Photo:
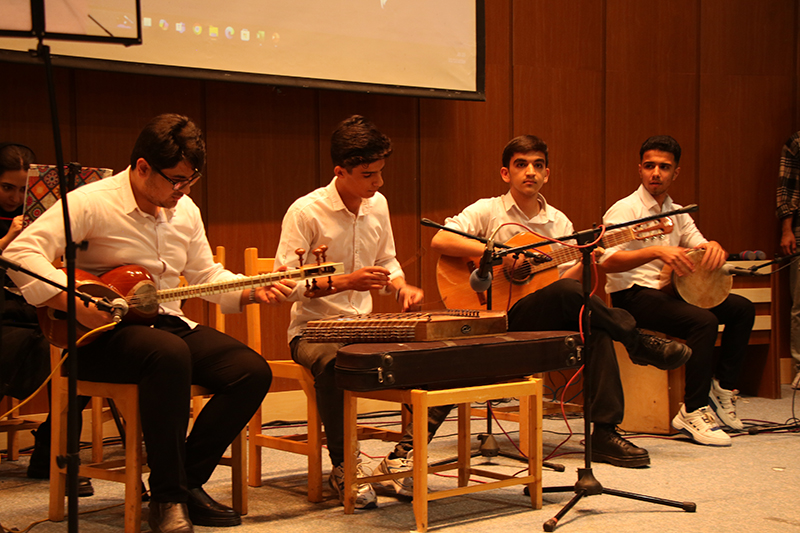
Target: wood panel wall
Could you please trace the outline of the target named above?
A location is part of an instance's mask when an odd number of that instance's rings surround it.
[[[420,216],[440,222],[478,198],[506,192],[499,175],[501,149],[511,137],[525,133],[537,134],[549,143],[551,179],[543,191],[548,200],[570,216],[578,230],[600,221],[606,208],[638,187],[638,149],[647,136],[664,133],[674,135],[683,146],[682,172],[672,192],[676,202],[700,204],[696,217],[703,232],[732,252],[759,248],[771,256],[776,250],[778,225],[773,212],[780,146],[800,125],[798,99],[798,23],[800,0],[664,0],[656,4],[632,0],[493,0],[486,2],[486,102],[463,102],[62,69],[55,71],[66,160],[121,170],[125,167],[133,141],[144,123],[159,112],[180,112],[193,117],[205,130],[209,157],[204,179],[191,192],[205,213],[211,245],[226,245],[229,267],[241,271],[243,248],[255,245],[265,257],[275,254],[283,214],[294,199],[329,181],[332,171],[328,153],[330,133],[338,121],[356,112],[368,116],[395,141],[395,150],[386,167],[384,193],[389,199],[398,254],[410,281],[422,286],[432,307],[439,306],[435,280],[435,255],[426,251],[434,230],[419,226]],[[0,63],[0,138],[32,145],[43,162],[55,162],[44,73],[41,66]],[[288,308],[272,308],[263,314],[270,358],[287,357],[285,342]],[[243,317],[231,318],[228,331],[244,340]],[[376,310],[395,310],[392,299],[376,297]]]

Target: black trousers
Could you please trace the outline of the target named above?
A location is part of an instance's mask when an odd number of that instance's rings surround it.
[[[622,309],[610,308],[599,298],[595,296],[590,298],[589,307],[591,314],[591,351],[590,374],[586,376],[586,382],[593,387],[592,422],[618,425],[622,421],[624,414],[624,394],[612,340],[620,342],[631,350],[637,341],[636,322],[630,313]],[[583,303],[583,290],[579,281],[571,279],[561,279],[519,300],[508,313],[510,331],[524,331],[579,330],[579,313]]]
[[[723,388],[731,390],[737,387],[746,353],[746,349],[754,322],[755,312],[752,302],[738,295],[731,294],[719,305],[710,309],[700,308],[662,291],[635,285],[628,289],[611,294],[613,305],[629,310],[640,327],[662,332],[683,339],[692,350],[692,355],[685,367],[685,391],[684,402],[688,413],[707,405],[712,378],[716,377]],[[718,361],[714,362],[714,348],[720,323],[725,325],[721,342],[721,356]]]
[[[104,334],[87,346],[79,348],[79,376],[82,380],[139,384],[139,403],[143,434],[151,471],[149,481],[152,500],[160,502],[187,502],[187,489],[200,487],[208,480],[225,450],[253,415],[269,389],[272,378],[271,370],[263,358],[241,342],[211,328],[200,325],[193,329],[177,317],[159,315],[154,328],[138,325],[124,325]],[[214,394],[195,421],[191,433],[187,438],[191,384],[207,387]]]

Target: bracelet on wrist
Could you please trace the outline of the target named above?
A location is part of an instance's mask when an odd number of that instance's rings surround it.
[[[256,296],[256,288],[252,288],[250,291],[249,298],[249,303],[257,303]]]

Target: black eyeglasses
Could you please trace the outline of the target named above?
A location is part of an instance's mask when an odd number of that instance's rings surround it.
[[[203,175],[198,171],[193,174],[191,178],[182,180],[176,180],[171,178],[166,175],[158,168],[152,165],[150,165],[156,172],[173,186],[173,190],[178,191],[191,186],[195,184]]]

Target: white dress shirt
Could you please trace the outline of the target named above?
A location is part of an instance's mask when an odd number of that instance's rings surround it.
[[[381,193],[376,193],[372,198],[363,199],[357,216],[347,209],[336,188],[336,177],[328,184],[294,201],[283,218],[280,242],[275,258],[275,268],[286,265],[290,268],[297,268],[299,264],[295,250],[299,248],[306,250],[304,261],[316,261],[311,251],[323,244],[328,246],[327,262],[343,262],[346,275],[367,266],[386,267],[390,272],[390,279],[404,276],[402,269],[395,256],[395,248],[387,201]],[[372,299],[369,291],[344,291],[323,297],[309,299],[303,295],[306,289],[304,282],[299,284],[288,298],[293,302],[288,338],[289,342],[299,334],[307,322],[343,314],[348,315],[370,313],[372,309]],[[316,280],[321,287],[326,287],[326,278]]]
[[[679,209],[681,205],[673,203],[672,199],[667,194],[662,207],[641,184],[635,192],[615,203],[605,214],[603,219],[604,225],[613,225]],[[653,239],[643,240],[634,240],[607,250],[600,260],[600,264],[620,250],[636,250],[651,246],[681,246],[690,249],[708,242],[697,228],[691,216],[685,213],[669,217],[674,225],[672,232]],[[659,279],[664,263],[660,260],[654,260],[626,272],[607,274],[606,293],[611,293],[631,288],[634,284],[650,288],[659,289],[665,284]]]
[[[81,187],[67,194],[72,236],[75,242],[88,242],[87,250],[77,250],[76,267],[91,274],[99,276],[121,265],[139,265],[151,273],[157,290],[179,286],[179,276],[183,275],[190,285],[241,278],[214,262],[199,209],[189,196],[184,195],[173,209],[160,208],[155,217],[140,210],[133,195],[128,169],[116,175]],[[66,244],[64,235],[62,209],[60,200],[19,235],[4,252],[5,257],[17,262],[23,267],[66,286],[66,273],[53,267],[52,262],[63,255]],[[9,272],[29,303],[37,306],[57,295],[60,290],[20,272]],[[208,300],[220,304],[225,313],[239,312],[241,291],[237,290],[221,295],[207,296]],[[193,328],[196,324],[183,316],[179,300],[159,304],[159,313],[183,317]]]
[[[494,241],[498,243],[504,243],[516,235],[529,229],[547,237],[555,238],[570,235],[574,232],[572,223],[561,211],[548,204],[543,195],[539,194],[540,210],[534,217],[530,218],[520,209],[510,191],[503,196],[481,199],[468,206],[460,213],[453,217],[447,217],[444,225],[483,238],[489,238],[496,229],[500,228],[494,236]],[[576,262],[572,261],[558,266],[560,275]],[[554,248],[561,246],[555,243]]]

